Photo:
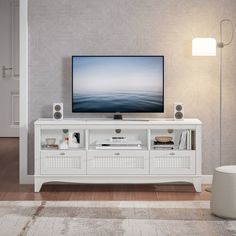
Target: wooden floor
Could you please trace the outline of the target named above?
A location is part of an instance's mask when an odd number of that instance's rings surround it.
[[[0,200],[112,200],[134,200],[132,201],[141,200],[141,201],[145,200],[149,201],[154,200],[209,200],[211,194],[205,191],[206,186],[202,186],[202,193],[196,193],[192,185],[124,185],[54,185],[52,184],[43,186],[43,187],[40,193],[33,193],[33,185],[18,185],[19,173],[18,169],[19,165],[19,140],[16,138],[0,138]]]

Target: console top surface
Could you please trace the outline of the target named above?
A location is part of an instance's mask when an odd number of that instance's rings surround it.
[[[146,118],[127,118],[120,120],[115,120],[111,118],[65,118],[61,120],[55,120],[51,118],[40,118],[34,122],[35,125],[52,124],[82,124],[87,125],[91,124],[92,125],[101,124],[105,125],[107,124],[111,125],[113,124],[126,125],[124,124],[130,125],[135,124],[139,125],[156,124],[185,124],[194,124],[192,125],[202,124],[202,122],[198,119],[193,119],[175,120],[172,118],[154,118],[150,119]]]

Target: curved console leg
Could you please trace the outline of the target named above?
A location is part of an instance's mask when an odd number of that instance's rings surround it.
[[[43,181],[39,180],[35,180],[34,185],[34,192],[39,192],[41,188],[42,187]]]
[[[194,189],[195,187],[196,192],[201,192],[201,178],[195,178],[193,181]]]

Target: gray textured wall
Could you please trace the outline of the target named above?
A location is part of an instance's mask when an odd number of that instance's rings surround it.
[[[211,174],[214,167],[219,166],[219,55],[215,57],[191,57],[191,41],[193,37],[201,36],[205,37],[209,36],[219,39],[219,21],[223,18],[230,18],[236,26],[236,0],[230,0],[115,0],[29,0],[29,139],[29,173],[33,173],[33,121],[40,117],[51,117],[53,102],[62,101],[65,105],[65,117],[76,116],[71,113],[71,55],[96,54],[106,55],[115,54],[133,54],[137,55],[152,54],[165,55],[165,113],[154,116],[159,117],[172,117],[172,102],[181,101],[185,106],[185,116],[189,118],[196,117],[202,120],[203,124],[203,174]],[[236,114],[235,110],[236,104],[236,83],[235,74],[236,52],[236,39],[231,45],[223,49],[223,80],[223,155],[222,159],[224,164],[236,164],[236,125]],[[230,28],[226,26],[224,31],[225,39],[230,36]]]

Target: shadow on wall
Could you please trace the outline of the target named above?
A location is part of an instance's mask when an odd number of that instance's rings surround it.
[[[62,73],[61,73],[64,79],[62,81],[62,96],[61,94],[62,101],[60,101],[67,105],[65,106],[64,107],[64,113],[68,116],[70,117],[72,113],[72,68],[72,61],[71,57],[66,57],[62,59],[62,64],[61,69],[62,67]]]
[[[43,117],[47,118],[52,117],[52,105],[48,105],[50,104],[43,106],[41,110],[42,117]]]
[[[71,61],[71,57],[66,57],[61,60],[62,64],[61,69],[62,69],[61,74],[63,79],[58,81],[59,84],[54,85],[59,89],[61,89],[61,93],[58,99],[53,100],[53,101],[49,99],[47,104],[41,107],[40,112],[40,117],[43,118],[52,118],[53,116],[53,103],[58,102],[60,102],[64,104],[64,111],[65,117],[76,117],[75,113],[73,116],[71,106],[72,108],[72,86]],[[28,148],[28,174],[32,175],[33,173],[34,175],[34,120],[29,123]]]

